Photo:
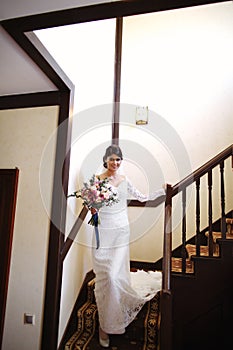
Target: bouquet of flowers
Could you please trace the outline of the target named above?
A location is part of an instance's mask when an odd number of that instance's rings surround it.
[[[69,197],[83,198],[83,205],[86,205],[89,209],[94,208],[97,210],[95,214],[94,213],[88,223],[94,226],[95,228],[97,244],[97,249],[99,246],[99,236],[98,227],[99,221],[98,210],[105,206],[110,206],[117,202],[118,202],[117,194],[116,192],[109,183],[108,177],[102,180],[94,175],[93,175],[89,182],[85,182],[83,187],[79,190],[68,196]]]

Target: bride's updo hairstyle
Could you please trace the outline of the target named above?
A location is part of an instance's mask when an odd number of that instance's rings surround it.
[[[114,144],[110,146],[106,149],[105,155],[103,157],[103,165],[106,169],[107,167],[107,158],[113,155],[114,154],[118,156],[122,161],[123,157],[122,152],[119,146]]]

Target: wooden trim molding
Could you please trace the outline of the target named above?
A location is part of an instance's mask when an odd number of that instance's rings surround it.
[[[63,93],[59,114],[59,125],[63,124],[62,128],[58,128],[57,145],[56,149],[55,166],[53,188],[52,209],[51,213],[48,258],[45,296],[44,307],[44,316],[42,338],[41,349],[46,350],[57,349],[58,330],[60,310],[61,288],[62,283],[63,261],[61,255],[61,251],[64,244],[64,237],[66,218],[66,212],[67,204],[66,197],[68,188],[70,156],[71,134],[71,124],[69,118],[69,114],[73,106],[73,93]],[[61,181],[61,173],[62,175],[62,184]]]
[[[182,8],[209,4],[222,2],[223,1],[199,0],[123,0],[118,1],[86,6],[40,14],[13,19],[5,20],[0,23],[5,28],[11,28],[15,31],[26,32],[42,29],[73,24],[113,18],[122,17],[154,12],[163,11]]]
[[[0,110],[14,109],[25,108],[42,107],[47,106],[60,105],[61,103],[61,95],[60,91],[47,91],[49,92],[29,93],[14,95],[12,95],[0,96]]]
[[[122,38],[123,22],[123,18],[121,17],[116,19],[116,24],[115,45],[115,56],[114,77],[114,93],[113,100],[114,106],[113,110],[112,131],[112,143],[117,144],[119,143],[119,127],[120,105],[120,95],[121,73],[121,69],[122,47]]]

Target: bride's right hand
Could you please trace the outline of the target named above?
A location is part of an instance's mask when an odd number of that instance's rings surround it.
[[[92,207],[90,209],[92,215],[94,215],[97,211],[98,210]]]

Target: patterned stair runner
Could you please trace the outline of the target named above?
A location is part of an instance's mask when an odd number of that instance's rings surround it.
[[[137,350],[157,350],[158,346],[158,337],[160,317],[159,308],[160,293],[157,293],[153,299],[144,305],[144,306],[135,319],[127,328],[125,334],[121,335],[110,335],[110,349],[115,350],[128,350],[132,349]],[[87,284],[88,292],[87,300],[77,313],[77,319],[78,321],[77,330],[65,345],[65,350],[97,350],[103,348],[99,345],[98,336],[98,314],[94,296],[94,288],[95,282],[94,279]]]
[[[97,321],[97,309],[96,304],[94,298],[94,289],[95,281],[93,278],[87,285],[87,301],[83,305],[77,312],[77,320],[78,322],[77,326],[77,330],[65,345],[65,350],[75,349],[78,350],[85,349],[93,336],[95,332]]]
[[[124,335],[110,335],[110,349],[115,350],[157,350],[159,347],[158,342],[158,338],[160,318],[159,303],[160,297],[160,293],[157,293],[153,299],[144,306],[134,321],[128,326]],[[103,348],[99,345],[98,338],[98,313],[94,295],[94,289],[95,281],[93,278],[87,285],[87,300],[77,312],[77,330],[65,345],[65,350],[100,350]],[[196,255],[196,245],[187,244],[186,247],[187,254],[186,263],[186,273],[190,274],[194,272],[194,263],[191,257]],[[172,272],[182,272],[182,258],[172,257],[171,263],[172,265]],[[221,232],[212,232],[213,237],[214,249],[213,257],[219,256],[219,246],[217,242],[217,239],[221,238]],[[233,219],[226,218],[227,228],[226,239],[233,239]],[[209,256],[208,246],[200,246],[200,256]],[[207,238],[210,232],[205,232]]]

